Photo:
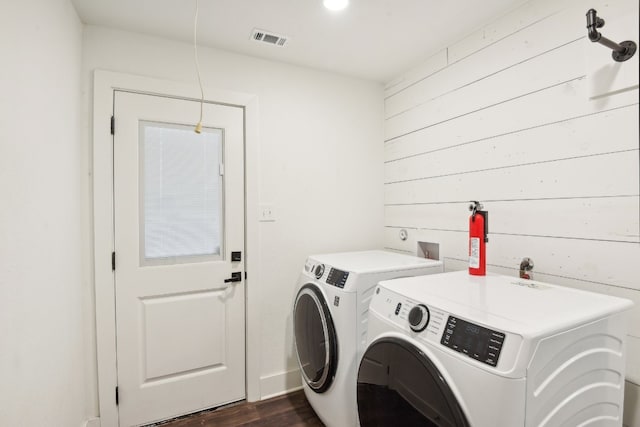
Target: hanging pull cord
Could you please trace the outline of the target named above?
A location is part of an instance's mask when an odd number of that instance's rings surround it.
[[[198,58],[197,39],[198,11],[199,13],[199,0],[196,0],[196,4],[194,20],[194,33],[193,37],[194,43],[194,55],[197,74],[199,86],[201,94],[200,103],[200,115],[199,120],[194,130],[196,133],[200,134],[202,130],[203,107],[204,99],[204,95],[201,77],[199,62]]]

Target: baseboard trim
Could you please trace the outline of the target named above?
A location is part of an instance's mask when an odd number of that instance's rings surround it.
[[[625,386],[624,404],[623,425],[625,427],[629,427],[640,426],[640,386],[630,381],[626,381]]]
[[[301,376],[299,369],[295,369],[281,373],[262,377],[260,378],[261,400],[277,397],[292,392],[302,389]],[[625,389],[623,427],[640,426],[640,385],[639,385],[626,380]],[[87,419],[82,427],[101,427],[100,417]]]
[[[83,427],[101,427],[101,422],[99,417],[95,417],[89,419],[84,422]]]
[[[302,388],[301,376],[299,368],[292,370],[266,376],[261,377],[260,382],[261,400],[275,397],[298,390]]]

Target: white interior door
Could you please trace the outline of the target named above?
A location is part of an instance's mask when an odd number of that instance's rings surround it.
[[[244,231],[243,110],[236,107],[204,104],[203,133],[196,134],[193,127],[200,114],[199,102],[116,91],[114,103],[115,130],[114,139],[114,179],[116,323],[117,337],[118,406],[120,426],[140,425],[243,399],[245,394]],[[240,252],[242,260],[232,260],[232,252]],[[228,282],[234,272],[240,281]]]

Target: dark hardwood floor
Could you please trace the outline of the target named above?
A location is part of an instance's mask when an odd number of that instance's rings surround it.
[[[156,424],[151,426],[172,427],[187,427],[236,426],[255,427],[259,426],[270,427],[301,427],[305,426],[316,427],[324,427],[323,423],[319,419],[307,401],[304,392],[300,390],[289,394],[254,403],[242,402],[215,409],[205,411]]]

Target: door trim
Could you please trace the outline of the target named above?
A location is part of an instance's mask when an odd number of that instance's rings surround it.
[[[117,381],[116,350],[116,330],[114,274],[111,263],[111,254],[114,250],[113,201],[113,139],[109,125],[114,105],[114,91],[118,90],[199,101],[197,85],[188,84],[134,75],[98,70],[94,71],[93,109],[93,170],[93,223],[94,279],[96,326],[96,343],[98,386],[98,398],[101,427],[118,427],[118,411],[115,399]],[[260,400],[260,292],[258,268],[260,260],[258,224],[259,155],[258,132],[258,101],[256,95],[209,88],[205,88],[206,102],[242,107],[244,111],[244,123],[245,215],[245,271],[247,272],[245,309],[246,323],[246,394],[248,402]]]

